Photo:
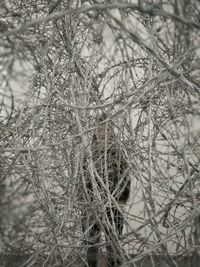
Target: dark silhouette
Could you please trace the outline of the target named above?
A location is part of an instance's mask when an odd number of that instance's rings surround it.
[[[100,238],[101,231],[104,231],[107,242],[108,264],[109,267],[118,266],[120,265],[120,261],[117,256],[116,249],[114,246],[116,238],[121,236],[124,222],[124,218],[120,207],[126,204],[129,197],[130,189],[130,180],[128,176],[128,166],[122,150],[115,140],[114,135],[108,121],[106,121],[107,118],[104,114],[99,121],[99,125],[93,137],[92,144],[92,154],[94,165],[94,174],[93,178],[95,181],[102,200],[105,201],[105,212],[99,217],[95,212],[95,195],[92,183],[92,178],[90,177],[88,169],[86,165],[84,167],[84,171],[86,179],[86,183],[88,202],[92,202],[93,211],[91,208],[91,214],[85,214],[82,223],[83,232],[88,231],[88,237],[86,242],[88,246],[87,257],[87,262],[90,267],[96,267],[97,263],[98,245]]]

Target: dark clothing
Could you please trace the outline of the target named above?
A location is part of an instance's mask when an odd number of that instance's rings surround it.
[[[108,133],[106,130],[106,124],[99,127],[97,135],[94,135],[91,147],[92,151],[92,157],[94,169],[93,178],[86,164],[83,167],[84,178],[87,191],[91,204],[97,203],[98,199],[97,199],[92,185],[95,183],[98,191],[101,197],[102,203],[107,203],[105,213],[101,216],[97,216],[97,213],[91,209],[91,214],[84,214],[84,218],[82,222],[83,233],[88,231],[88,238],[86,238],[86,244],[89,246],[87,252],[87,262],[89,267],[97,267],[98,244],[100,239],[101,232],[104,231],[107,240],[108,264],[109,267],[119,266],[120,262],[116,254],[117,254],[114,248],[114,238],[113,231],[116,231],[117,236],[120,237],[122,233],[124,221],[123,213],[117,208],[116,201],[119,206],[126,204],[130,193],[130,181],[128,173],[128,165],[125,159],[122,149],[111,141],[111,134],[109,133],[109,140],[106,139],[104,135]],[[100,139],[96,138],[100,135]],[[107,201],[111,199],[111,203]]]

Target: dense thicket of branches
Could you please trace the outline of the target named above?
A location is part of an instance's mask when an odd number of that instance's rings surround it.
[[[92,209],[96,209],[96,217],[101,216],[104,204],[103,200],[97,195],[92,207],[78,197],[84,189],[84,179],[82,169],[84,159],[93,164],[90,147],[91,137],[97,125],[98,119],[102,112],[107,113],[116,135],[116,141],[123,149],[130,168],[132,185],[130,200],[124,211],[126,226],[121,240],[114,240],[124,262],[134,261],[148,254],[162,254],[167,266],[176,266],[169,253],[177,253],[198,255],[200,248],[199,172],[200,146],[199,140],[200,132],[199,122],[200,70],[200,2],[195,0],[184,1],[180,0],[111,1],[47,0],[1,0],[0,39],[1,95],[0,162],[0,229],[1,241],[0,248],[3,253],[33,253],[31,261],[40,256],[44,266],[51,266],[55,261],[73,263],[85,259],[84,237],[81,228],[81,211],[85,210],[89,214]],[[14,79],[21,80],[25,95],[20,105],[15,106],[14,90],[16,86]],[[101,247],[104,247],[105,241],[102,235]],[[133,253],[138,255],[131,259]]]

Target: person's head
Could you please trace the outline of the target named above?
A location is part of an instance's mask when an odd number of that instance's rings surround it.
[[[103,113],[99,119],[98,122],[98,126],[96,130],[95,131],[95,136],[93,137],[99,141],[103,141],[101,142],[105,143],[105,140],[110,140],[112,134],[111,134],[112,132],[109,124],[108,117],[106,113]]]

